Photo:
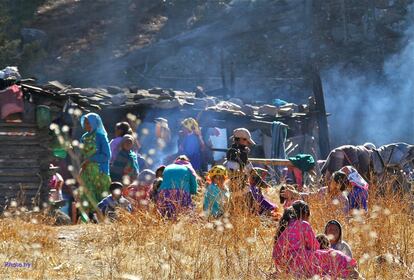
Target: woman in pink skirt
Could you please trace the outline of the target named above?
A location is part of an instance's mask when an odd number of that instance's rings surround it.
[[[295,201],[292,206],[286,209],[279,223],[275,238],[275,242],[273,252],[273,259],[277,269],[281,272],[289,273],[296,278],[309,278],[315,275],[322,276],[329,276],[335,278],[358,278],[359,274],[356,268],[357,264],[355,260],[336,250],[331,249],[325,250],[320,250],[320,245],[311,226],[308,221],[310,214],[309,206],[303,201]]]

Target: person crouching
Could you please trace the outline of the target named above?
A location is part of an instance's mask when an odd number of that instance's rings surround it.
[[[112,220],[116,220],[118,217],[116,213],[117,208],[125,209],[128,213],[132,211],[132,207],[129,201],[122,195],[123,185],[119,182],[113,182],[110,186],[109,190],[111,194],[99,202],[97,206],[103,215],[110,218]]]
[[[206,216],[217,218],[223,215],[225,211],[225,205],[227,204],[230,194],[226,186],[225,185],[225,181],[227,177],[227,171],[225,167],[221,165],[216,165],[209,170],[207,179],[212,182],[207,186],[205,191],[204,198],[203,209]]]
[[[276,215],[278,209],[277,205],[268,200],[263,194],[262,191],[263,188],[270,188],[270,186],[264,181],[268,175],[268,171],[264,169],[255,167],[252,171],[250,175],[249,180],[250,189],[247,195],[247,202],[252,212],[259,215],[263,215],[272,216]]]

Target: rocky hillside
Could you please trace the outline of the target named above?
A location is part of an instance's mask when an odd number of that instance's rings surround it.
[[[247,98],[254,92],[255,99],[267,99],[271,97],[293,98],[303,98],[308,94],[307,72],[315,64],[322,68],[340,64],[361,69],[379,69],[387,56],[398,51],[401,46],[400,39],[406,26],[407,7],[413,0],[273,0],[251,1],[246,0],[220,1],[128,0],[123,1],[107,0],[89,1],[61,0],[57,1],[44,1],[35,12],[34,17],[24,26],[43,30],[47,36],[44,52],[40,59],[31,63],[25,62],[25,72],[46,79],[57,79],[72,83],[84,85],[113,83],[118,84],[138,84],[144,87],[153,85],[189,89],[202,84],[207,90],[222,87],[224,75],[226,86],[231,87],[232,75],[236,92]]]
[[[221,1],[187,0],[56,0],[17,1],[4,0],[12,4],[4,6],[9,9],[8,27],[2,31],[12,35],[11,45],[4,46],[0,33],[0,64],[8,58],[7,63],[18,63],[25,76],[36,76],[42,81],[57,79],[63,82],[79,86],[111,85],[134,86],[142,88],[161,87],[192,90],[199,85],[210,91],[224,87],[232,90],[238,97],[250,102],[261,102],[279,98],[294,102],[304,102],[311,93],[310,73],[315,67],[320,69],[324,84],[328,110],[335,113],[329,120],[334,132],[335,143],[354,143],[377,139],[382,142],[414,139],[414,124],[405,128],[404,121],[414,113],[412,94],[414,87],[412,80],[414,46],[410,43],[414,37],[414,0],[225,0]],[[392,133],[377,124],[386,122],[390,119],[401,119],[401,126],[395,125]],[[349,127],[356,117],[365,119],[364,128]],[[13,47],[18,50],[12,55],[8,53]]]

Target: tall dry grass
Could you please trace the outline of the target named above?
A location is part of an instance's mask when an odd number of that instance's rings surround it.
[[[272,262],[271,257],[275,225],[268,221],[242,211],[235,211],[231,216],[216,220],[209,220],[198,215],[180,217],[177,221],[165,221],[156,214],[155,209],[133,215],[121,214],[120,222],[96,225],[80,225],[64,227],[53,227],[18,217],[4,219],[0,221],[0,261],[30,262],[34,265],[29,269],[0,267],[0,279],[202,279],[292,279],[292,276],[276,274]],[[369,212],[366,216],[357,214],[350,218],[341,215],[337,205],[331,202],[318,199],[310,201],[311,213],[311,224],[316,232],[323,232],[325,223],[334,218],[339,220],[344,226],[344,238],[352,247],[354,255],[359,264],[359,270],[366,279],[413,279],[414,265],[414,226],[407,199],[388,195],[384,197],[376,197],[371,192],[369,204]],[[380,254],[382,263],[377,259]]]
[[[277,224],[268,219],[263,219],[247,212],[242,208],[232,207],[231,215],[217,220],[209,220],[201,215],[201,203],[203,194],[199,193],[195,198],[198,206],[194,215],[181,217],[175,221],[164,221],[156,212],[153,205],[148,211],[135,213],[131,215],[123,213],[118,223],[105,223],[97,225],[87,224],[52,228],[50,219],[41,214],[32,214],[21,211],[18,216],[15,212],[0,220],[0,279],[292,279],[292,275],[282,275],[275,272],[272,259],[273,240]],[[310,200],[311,216],[310,222],[317,234],[323,232],[325,224],[329,219],[338,219],[344,226],[344,239],[351,245],[361,273],[366,279],[414,279],[414,241],[413,209],[409,209],[412,198],[395,196],[390,193],[382,197],[375,197],[375,188],[371,188],[368,215],[357,213],[351,218],[343,216],[338,205],[329,200],[317,199]],[[80,143],[74,142],[63,132],[68,130],[54,128],[61,144],[77,147]],[[32,263],[32,268],[10,268],[4,266],[4,262]],[[74,152],[69,152],[72,159],[74,179],[81,162]],[[278,203],[278,192],[274,190],[267,194]],[[380,254],[382,262],[377,261]]]

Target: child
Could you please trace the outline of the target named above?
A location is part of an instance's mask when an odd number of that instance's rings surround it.
[[[349,244],[342,240],[342,227],[340,223],[335,220],[331,220],[326,224],[325,229],[325,233],[328,237],[330,241],[331,247],[332,248],[334,249],[342,252],[346,255],[352,258],[352,252],[350,247]]]
[[[111,163],[113,163],[117,157],[118,154],[121,149],[122,142],[125,135],[128,135],[133,136],[133,132],[128,122],[120,122],[116,124],[115,133],[115,138],[110,141],[111,157]],[[134,139],[134,151],[137,152],[140,146],[138,142]]]
[[[166,167],[165,165],[160,165],[162,166],[158,167],[155,173],[155,178],[150,196],[152,201],[156,202],[159,188],[160,187],[163,180],[163,173]]]
[[[49,194],[49,202],[51,203],[55,203],[63,201],[62,188],[64,184],[64,180],[63,177],[56,171],[60,168],[52,164],[50,164],[49,167],[50,172],[52,176],[51,177],[49,181],[49,189],[50,187]]]
[[[60,168],[50,163],[49,168],[52,175],[49,181],[49,188],[50,186],[49,195],[49,203],[50,205],[49,210],[49,214],[55,218],[55,225],[67,225],[71,224],[71,220],[67,213],[64,212],[60,209],[65,205],[65,201],[63,198],[62,192],[62,188],[64,184],[64,178],[56,171]]]
[[[248,203],[250,204],[250,208],[255,212],[260,215],[266,215],[273,216],[278,209],[276,205],[265,198],[262,192],[262,188],[269,188],[270,186],[265,181],[266,176],[268,175],[268,171],[264,169],[255,167],[252,171],[249,180],[250,189],[248,193]]]
[[[119,152],[116,158],[111,167],[111,177],[112,181],[122,181],[124,176],[129,176],[130,181],[135,180],[138,174],[139,170],[137,159],[137,154],[132,150],[134,142],[134,138],[129,135],[125,135],[122,137],[121,148],[123,148]]]
[[[138,176],[136,181],[128,187],[124,193],[127,197],[131,198],[134,204],[138,208],[146,208],[149,204],[151,193],[152,193],[153,183],[155,179],[155,174],[152,170],[148,169],[144,169],[144,170],[140,172]]]
[[[224,184],[227,176],[227,171],[225,167],[221,165],[217,165],[212,168],[208,173],[208,179],[211,180],[211,184],[207,187],[205,192],[204,197],[203,209],[207,216],[212,216],[217,218],[224,214],[224,205],[228,199],[230,195]]]
[[[326,250],[330,248],[330,244],[328,236],[327,236],[324,234],[318,234],[317,236],[316,234],[316,239],[317,239],[320,245],[320,249],[322,250]]]
[[[295,191],[295,187],[291,185],[282,185],[279,192],[280,192],[279,199],[280,199],[280,203],[282,204],[284,209],[285,209],[291,206],[294,201],[294,199],[284,197],[283,194],[286,190],[288,190]]]
[[[339,201],[339,207],[341,207],[343,211],[343,213],[348,214],[349,208],[349,202],[348,198],[345,194],[348,188],[348,180],[346,174],[340,171],[339,171],[332,173],[332,180],[330,180],[329,185],[327,190],[329,195],[331,199],[335,199]]]
[[[347,278],[356,277],[359,275],[356,269],[357,262],[339,251],[331,249],[327,250],[320,250],[320,245],[309,222],[310,214],[311,213],[308,204],[303,201],[295,201],[292,206],[286,209],[280,221],[276,232],[273,253],[273,259],[277,269],[289,273],[296,278],[311,278],[316,275],[321,276],[329,276],[332,278]]]
[[[122,197],[122,192],[123,186],[121,183],[117,182],[113,182],[110,186],[109,190],[111,194],[99,202],[98,207],[102,213],[103,215],[108,216],[113,219],[116,219],[116,208],[121,208],[129,212],[133,211],[132,210],[132,207],[128,200],[123,196]]]

